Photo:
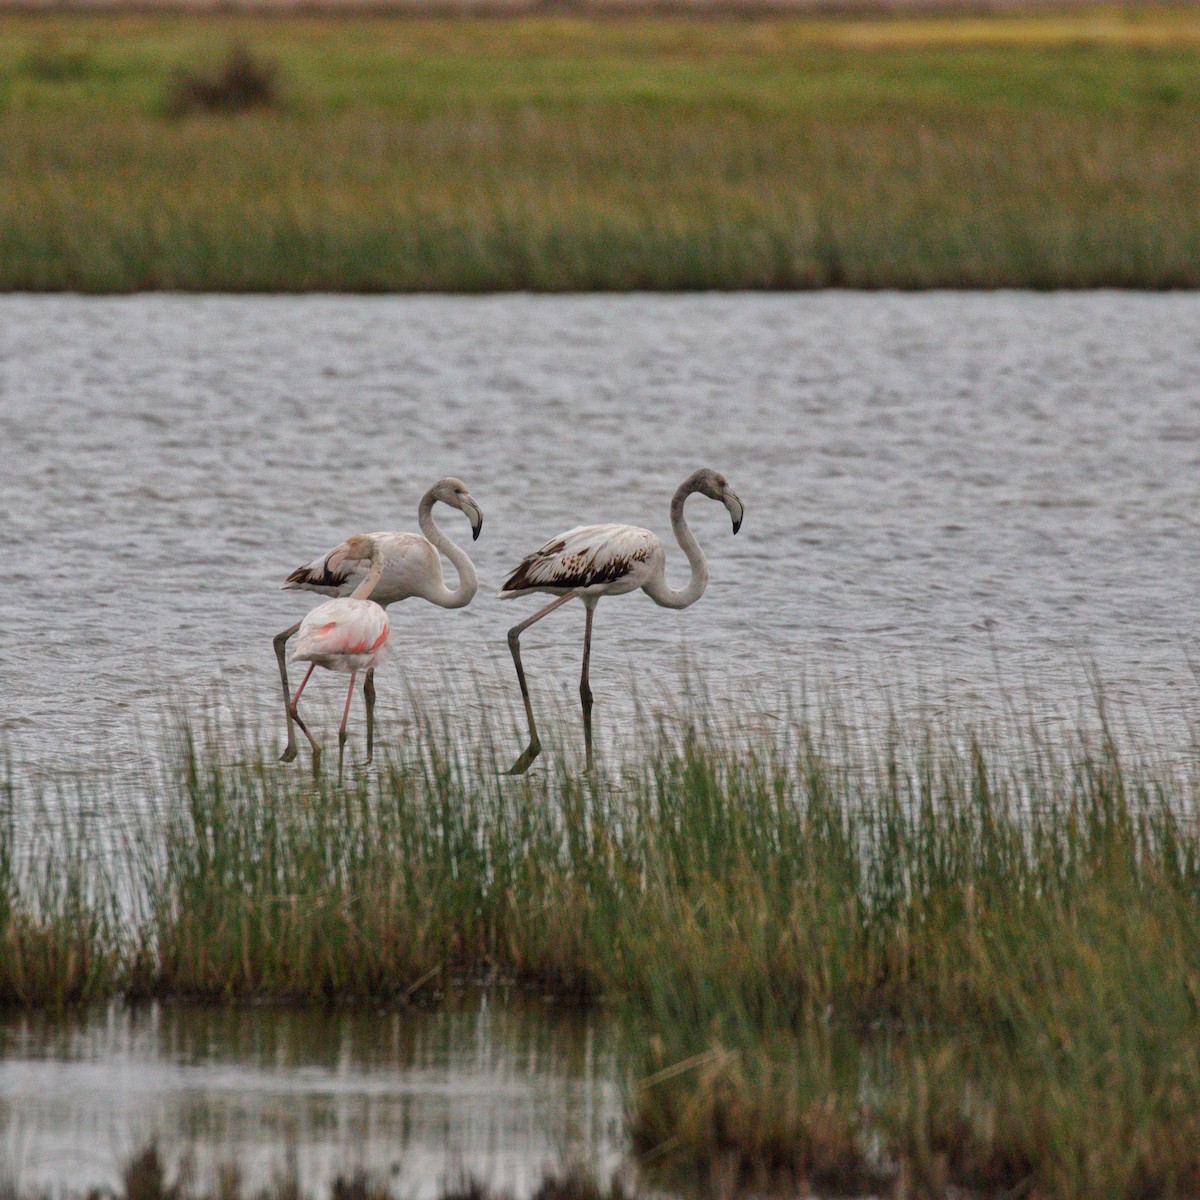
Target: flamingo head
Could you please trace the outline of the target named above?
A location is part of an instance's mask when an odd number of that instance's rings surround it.
[[[736,536],[741,526],[744,514],[744,508],[740,499],[729,486],[724,476],[715,470],[705,468],[695,472],[685,484],[689,491],[697,491],[723,504],[731,515],[733,532]]]
[[[481,531],[483,522],[483,512],[470,495],[464,482],[456,477],[446,477],[439,481],[432,490],[435,499],[460,510],[467,516],[471,524],[473,540],[477,540]]]

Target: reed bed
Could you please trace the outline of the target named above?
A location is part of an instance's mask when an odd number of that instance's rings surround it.
[[[123,986],[124,972],[118,942],[118,890],[113,875],[89,853],[87,831],[72,824],[61,803],[39,804],[38,833],[27,855],[18,853],[18,843],[29,841],[17,832],[31,820],[23,788],[21,800],[9,765],[0,782],[0,1006],[17,1005],[59,1008],[112,995]]]
[[[224,17],[203,25],[178,17],[13,16],[0,38],[0,287],[7,290],[444,291],[867,287],[1190,287],[1200,285],[1200,151],[1194,132],[1200,112],[1200,23],[1193,10],[1035,18],[850,20],[517,18],[509,20]],[[219,80],[228,45],[245,72],[273,81],[252,107],[181,108],[179,79]]]
[[[1200,861],[1196,780],[1186,772],[1124,761],[1108,733],[1054,748],[1029,736],[995,743],[961,730],[888,731],[870,744],[818,724],[753,735],[675,719],[648,724],[644,745],[606,773],[582,777],[563,761],[516,781],[496,775],[498,755],[462,747],[449,728],[427,726],[420,761],[392,761],[342,787],[264,761],[249,748],[187,736],[146,831],[131,840],[126,870],[91,871],[87,857],[43,846],[35,855],[0,853],[0,996],[41,1005],[102,996],[429,1004],[458,983],[501,979],[551,995],[617,1005],[628,1035],[630,1137],[647,1171],[674,1187],[724,1194],[789,1185],[861,1194],[938,1195],[958,1186],[1046,1197],[1194,1195],[1200,1184]]]

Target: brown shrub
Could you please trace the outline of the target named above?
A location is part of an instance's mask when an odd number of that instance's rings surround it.
[[[276,65],[258,58],[245,45],[238,43],[231,46],[223,63],[215,71],[209,72],[181,69],[175,75],[168,94],[166,108],[171,115],[179,116],[195,112],[237,112],[277,106],[279,99],[278,83],[279,73]]]

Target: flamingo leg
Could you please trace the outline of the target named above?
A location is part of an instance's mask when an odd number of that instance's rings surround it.
[[[302,729],[306,728],[293,711],[292,700],[289,691],[286,658],[286,643],[299,629],[301,623],[297,623],[274,637],[273,642],[280,674],[285,704],[285,713],[287,721],[287,744],[279,761],[286,762],[293,761],[298,754],[294,729],[295,723],[300,723]]]
[[[592,714],[593,697],[589,684],[589,670],[591,643],[595,603],[584,602],[587,606],[584,649],[579,689],[582,707],[586,754],[586,768],[590,773],[593,769]]]
[[[357,675],[357,671],[352,671],[342,719],[339,729],[339,751],[338,782],[342,781],[343,770],[344,748],[348,737],[347,728],[347,723]]]
[[[366,710],[366,739],[367,745],[366,762],[371,763],[373,759],[373,727],[374,721],[373,714],[376,696],[374,681],[374,667],[367,670],[363,685],[363,693]]]
[[[526,629],[574,597],[575,592],[569,592],[509,630],[507,638],[517,673],[529,727],[530,743],[507,773],[512,776],[526,772],[541,751],[527,682],[521,659],[519,637]]]
[[[297,710],[300,697],[312,674],[316,664],[311,662],[309,667],[289,706],[289,714],[302,731],[309,742],[313,752],[313,771],[314,777],[319,776],[321,751],[319,746],[299,716]]]

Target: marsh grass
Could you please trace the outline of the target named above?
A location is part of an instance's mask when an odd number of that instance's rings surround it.
[[[623,21],[562,17],[483,21],[224,17],[207,39],[185,20],[168,17],[14,17],[0,39],[0,288],[25,290],[440,291],[869,287],[1186,287],[1200,284],[1200,149],[1194,134],[1200,110],[1200,39],[1194,10],[1146,14],[944,20],[666,19]],[[232,40],[287,78],[288,104],[234,105],[247,90],[209,78],[179,90],[182,71],[193,81],[214,37]]]
[[[1200,1185],[1200,855],[1196,781],[1187,771],[1125,760],[1107,728],[1056,748],[1031,735],[995,741],[965,729],[884,730],[872,744],[846,735],[835,721],[749,735],[678,714],[646,723],[641,745],[604,775],[581,776],[561,761],[516,781],[496,774],[497,754],[456,741],[452,729],[427,721],[417,760],[390,761],[340,787],[281,767],[227,741],[188,734],[129,870],[138,879],[136,911],[117,923],[110,876],[91,876],[86,859],[69,853],[31,872],[1,854],[3,944],[22,948],[23,975],[5,962],[6,1000],[55,1004],[119,990],[129,997],[427,1003],[463,981],[502,980],[546,994],[616,1004],[628,1036],[630,1136],[648,1170],[671,1185],[725,1194],[789,1184],[827,1190],[939,1194],[956,1185],[1053,1197],[1187,1195]]]
[[[0,1006],[9,1004],[60,1007],[112,995],[121,985],[121,956],[118,942],[114,879],[90,854],[86,831],[66,825],[62,806],[37,804],[35,814],[17,800],[17,789],[10,773],[0,784]],[[32,840],[18,836],[18,827],[32,824],[40,831]]]
[[[900,1190],[939,1195],[952,1186],[1055,1197],[1193,1195],[1200,1179],[1198,1023],[1200,943],[1194,919],[1198,890],[1193,791],[1125,770],[1110,738],[1084,751],[1006,772],[974,741],[960,748],[894,746],[850,787],[821,760],[808,759],[802,774],[804,832],[776,860],[747,858],[707,877],[702,894],[680,909],[640,1007],[646,1025],[645,1077],[634,1093],[630,1122],[635,1143],[669,1175],[737,1191],[782,1175],[809,1187],[878,1191],[880,1174]],[[758,810],[750,840],[781,827]]]

